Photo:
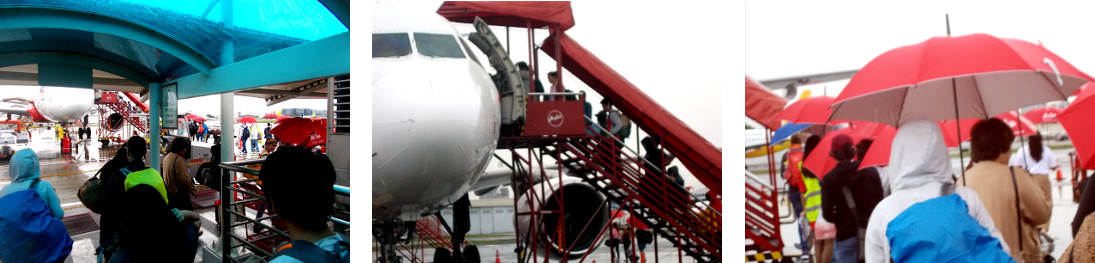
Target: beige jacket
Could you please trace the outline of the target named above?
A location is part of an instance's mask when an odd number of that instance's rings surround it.
[[[1051,213],[1052,203],[1042,192],[1035,179],[1023,169],[1016,167],[1014,171],[1018,188],[1020,203],[1019,207],[1022,211],[1022,230],[1017,229],[1015,188],[1007,165],[990,161],[983,161],[976,164],[965,172],[965,182],[969,188],[977,192],[983,204],[993,219],[994,223],[1010,246],[1010,254],[1019,262],[1041,262],[1043,258],[1037,233],[1033,226],[1048,223]],[[1022,231],[1022,253],[1020,253],[1019,231]],[[957,184],[962,184],[963,180],[959,179]]]
[[[1057,262],[1067,263],[1076,262],[1095,262],[1095,213],[1091,213],[1085,217],[1081,226],[1075,237],[1075,239],[1064,251],[1057,260]]]
[[[180,157],[175,153],[169,153],[164,158],[162,164],[163,177],[166,189],[170,195],[176,194],[179,191],[185,191],[192,195],[196,195],[197,191],[189,176],[187,163],[185,159]]]

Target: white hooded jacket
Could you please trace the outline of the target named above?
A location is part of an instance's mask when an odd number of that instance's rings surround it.
[[[890,160],[886,172],[889,176],[889,187],[894,191],[877,205],[869,220],[866,235],[865,254],[866,262],[891,262],[890,244],[886,234],[889,223],[910,206],[940,196],[940,190],[944,184],[954,184],[951,163],[939,126],[936,122],[924,120],[914,120],[901,125],[894,138]],[[1000,241],[1004,251],[1010,251],[977,194],[970,189],[963,187],[955,187],[955,192],[967,203],[970,215],[994,237]]]

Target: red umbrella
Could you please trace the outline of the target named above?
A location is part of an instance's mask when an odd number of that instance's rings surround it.
[[[963,119],[961,122],[961,129],[956,132],[956,120],[941,121],[940,124],[947,147],[956,147],[962,142],[968,141],[971,137],[970,133],[973,126],[982,120],[979,119]],[[1017,118],[1014,112],[1008,112],[994,117],[1005,122],[1012,130],[1016,136],[1028,136],[1037,134],[1034,124],[1025,118]],[[961,132],[961,142],[957,137],[958,132]]]
[[[206,121],[206,119],[202,117],[198,116],[194,116],[193,118],[190,118],[195,121],[202,122]]]
[[[294,117],[286,116],[278,116],[276,119],[276,121],[280,121],[279,122],[283,120],[292,118]]]
[[[1023,114],[1025,118],[1030,120],[1033,124],[1046,123],[1057,123],[1057,116],[1061,114],[1065,109],[1054,107],[1041,107],[1029,111]]]
[[[200,118],[199,116],[192,114],[188,114],[184,117],[187,119],[193,119]]]
[[[1057,119],[1068,134],[1071,141],[1080,159],[1083,169],[1095,169],[1095,136],[1091,136],[1091,131],[1095,130],[1095,122],[1090,121],[1092,114],[1095,113],[1095,98],[1092,98],[1092,94],[1095,94],[1095,89],[1087,89],[1059,115],[1058,114]]]
[[[890,141],[892,141],[894,129],[886,125],[874,123],[864,123],[855,126],[830,132],[824,136],[813,150],[808,158],[804,161],[803,166],[812,171],[820,178],[824,177],[830,170],[834,168],[837,162],[828,154],[831,150],[831,142],[833,137],[838,134],[847,134],[853,139],[853,143],[857,143],[863,139],[872,138],[876,138],[876,143],[884,140],[887,133]],[[871,148],[875,148],[873,143]]]
[[[875,58],[856,73],[834,102],[832,119],[844,119],[873,121],[897,126],[906,121],[917,119],[940,120],[976,118],[981,119],[1001,114],[1018,108],[1050,101],[1066,100],[1067,96],[1092,78],[1041,46],[1020,40],[994,37],[986,34],[974,34],[957,37],[933,37],[923,42],[890,50]]]
[[[237,122],[244,123],[255,123],[256,121],[256,119],[250,116],[245,116],[238,119]]]
[[[831,112],[829,108],[835,98],[828,96],[822,96],[820,97],[811,97],[798,100],[792,103],[782,110],[776,118],[780,120],[785,120],[792,123],[827,123]]]
[[[892,147],[892,143],[896,133],[896,129],[890,126],[884,125],[879,125],[884,127],[876,132],[874,136],[874,140],[868,150],[861,162],[860,168],[878,165],[879,166],[883,166],[888,165],[888,163]]]
[[[278,115],[271,113],[267,113],[261,118],[268,119],[273,119],[278,118]]]
[[[1083,85],[1072,93],[1071,96],[1078,96],[1086,90],[1088,90],[1092,87],[1095,86],[1095,83],[1091,82],[1088,82]]]
[[[271,133],[280,141],[296,145],[301,145],[308,148],[318,145],[325,144],[327,135],[326,128],[321,121],[310,119],[296,117],[277,121],[276,125],[271,129]]]

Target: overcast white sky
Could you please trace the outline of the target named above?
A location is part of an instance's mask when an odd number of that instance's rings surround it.
[[[273,113],[284,108],[300,108],[323,109],[327,109],[327,103],[325,99],[294,99],[268,107],[263,99],[236,95],[234,101],[234,109],[237,113],[261,115],[268,113]],[[208,95],[185,99],[179,101],[178,111],[181,115],[189,112],[202,115],[210,114],[216,116],[220,116],[220,95]]]
[[[949,13],[951,35],[956,36],[977,33],[986,33],[999,37],[1020,39],[1036,43],[1040,41],[1050,50],[1080,69],[1090,74],[1095,70],[1095,35],[1089,32],[1093,22],[1091,12],[1093,5],[1079,2],[968,2],[956,3],[939,1],[891,2],[843,2],[839,3],[750,1],[745,4],[745,73],[757,80],[837,71],[860,68],[876,56],[886,51],[900,46],[918,43],[934,36],[945,36],[947,32],[945,14]],[[848,81],[842,81],[813,86],[815,97],[827,86],[827,94],[835,97]]]
[[[630,4],[608,1],[576,1],[571,3],[576,25],[565,33],[612,68],[717,147],[722,147],[723,103],[723,90],[741,85],[739,77],[725,78],[730,73],[717,67],[710,67],[710,61],[730,61],[729,53],[741,51],[723,48],[727,36],[711,31],[726,20],[724,10],[705,2],[691,3],[676,3],[671,5]],[[528,62],[526,30],[513,28],[511,32],[511,60]],[[603,98],[568,72],[564,72],[564,86],[573,91],[585,90],[596,111],[601,110],[597,103]],[[391,4],[397,7],[435,12],[443,1],[424,1],[411,3],[397,2]],[[540,79],[547,87],[546,74],[555,68],[554,62],[542,52],[539,56],[541,69]],[[540,43],[548,34],[546,30],[536,31],[536,43]],[[495,34],[505,43],[505,28],[494,28]],[[472,32],[472,27],[457,24],[457,30],[463,33]],[[696,181],[689,181],[688,185],[701,185]]]

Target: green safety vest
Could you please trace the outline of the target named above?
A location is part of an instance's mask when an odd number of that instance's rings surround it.
[[[162,178],[159,173],[150,168],[134,172],[128,174],[124,182],[124,188],[126,192],[133,187],[142,184],[149,185],[156,189],[164,200],[166,205],[168,203],[168,199],[166,189]]]
[[[816,221],[818,213],[821,207],[821,189],[818,178],[804,175],[802,175],[803,181],[806,187],[806,192],[804,195],[805,202],[804,203],[804,210],[808,220],[812,223]]]

